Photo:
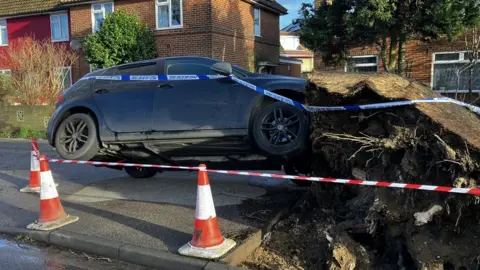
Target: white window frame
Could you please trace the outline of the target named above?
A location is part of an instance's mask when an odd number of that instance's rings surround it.
[[[68,13],[64,12],[66,13],[55,13],[50,15],[50,19],[51,35],[51,41],[54,42],[60,42],[69,41],[70,37],[70,31],[69,27],[70,29],[69,23],[70,25]],[[62,29],[61,18],[62,16],[66,16],[67,18],[67,37],[57,40],[54,39],[53,30],[53,25],[52,27],[53,21],[51,20],[55,17],[58,17],[58,22],[60,26],[60,30],[62,33]]]
[[[91,11],[92,29],[92,33],[95,33],[95,18],[94,14],[96,13],[100,13],[101,12],[105,20],[106,16],[105,7],[106,4],[111,4],[112,6],[112,14],[115,10],[115,6],[113,1],[109,1],[111,2],[104,2],[91,4]],[[95,11],[93,7],[97,5],[101,5],[101,11]]]
[[[62,73],[61,72],[62,76],[63,76],[63,70],[67,69],[68,70],[69,70],[70,77],[70,81],[71,85],[68,87],[67,88],[63,87],[65,89],[62,89],[63,92],[73,85],[73,84],[72,67],[70,66],[66,66],[62,67],[57,67],[56,69],[57,73],[60,69]],[[62,85],[63,83],[63,77],[62,78]]]
[[[431,75],[431,80],[430,85],[432,89],[433,89],[434,76],[434,65],[437,64],[468,64],[471,62],[467,59],[465,59],[465,54],[469,51],[451,51],[447,52],[440,52],[432,53]],[[453,54],[458,52],[459,56],[459,60],[451,60],[435,61],[435,57],[436,55],[447,54]],[[470,91],[468,90],[457,90],[432,90],[438,93],[467,93]],[[480,89],[476,90],[472,89],[473,94],[474,93],[480,93]],[[480,60],[476,64],[480,64]]]
[[[261,9],[254,7],[253,16],[254,14],[254,35],[257,37],[261,37]],[[257,11],[258,9],[258,27],[259,31],[258,34],[256,33],[255,28],[255,11]]]
[[[5,20],[0,20],[0,47],[3,46],[8,46],[8,31],[7,21]],[[5,41],[2,40],[1,30],[5,30],[7,34],[7,40]]]
[[[360,56],[350,56],[350,58],[366,58],[375,57],[376,60],[375,63],[371,63],[355,64],[354,67],[370,67],[375,66],[376,68],[376,72],[380,71],[379,70],[378,62],[379,60],[378,55],[362,55]],[[346,72],[348,71],[348,67],[346,63],[344,70]]]
[[[160,30],[175,29],[183,28],[184,19],[183,16],[183,0],[179,0],[180,2],[180,18],[181,22],[180,25],[178,25],[172,26],[172,12],[171,0],[166,0],[168,1],[160,3],[156,0],[152,0],[155,1],[155,12],[156,30]],[[160,6],[168,6],[169,14],[169,26],[167,27],[159,27],[158,12],[158,10]]]
[[[11,75],[11,70],[9,69],[2,68],[4,69],[0,69],[0,75]]]

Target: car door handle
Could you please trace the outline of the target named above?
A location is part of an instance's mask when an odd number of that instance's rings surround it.
[[[98,89],[100,90],[96,90],[95,93],[100,94],[104,94],[109,93],[109,90],[105,89]]]
[[[170,84],[160,84],[156,87],[163,89],[171,89],[174,87]]]

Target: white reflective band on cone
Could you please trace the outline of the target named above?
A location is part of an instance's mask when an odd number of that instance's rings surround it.
[[[216,217],[216,214],[211,190],[209,185],[201,185],[197,187],[197,199],[196,204],[195,217],[196,219],[205,220]]]
[[[36,156],[36,152],[35,151],[31,151],[31,171],[40,171],[40,161],[38,160],[38,156]]]
[[[52,171],[48,171],[46,172],[41,172],[40,174],[41,178],[40,197],[41,200],[46,200],[56,198],[58,197],[58,193],[55,186],[51,172]]]

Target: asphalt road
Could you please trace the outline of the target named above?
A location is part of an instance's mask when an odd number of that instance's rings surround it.
[[[66,164],[50,164],[54,179],[59,184],[58,189],[62,203],[67,213],[81,217],[78,222],[65,226],[62,230],[111,239],[144,247],[176,252],[178,248],[190,240],[192,235],[196,195],[197,174],[193,172],[166,172],[149,179],[132,179],[123,171],[95,167],[88,165]],[[244,176],[214,175],[210,174],[211,187],[221,230],[227,236],[239,235],[254,228],[259,228],[266,219],[262,214],[273,212],[287,203],[293,186],[288,180],[263,179]],[[24,228],[38,218],[39,204],[39,195],[19,193],[18,190],[28,184],[30,164],[30,142],[19,140],[0,140],[0,226],[11,226]],[[53,149],[44,142],[39,142],[40,152],[50,157],[56,157]],[[265,187],[269,189],[269,203],[263,203],[266,193]]]
[[[89,270],[97,270],[95,269],[110,270],[116,269],[123,270],[133,270],[150,269],[139,266],[95,256],[79,252],[64,250],[38,243],[32,243],[28,241],[21,240],[17,240],[13,238],[0,235],[0,269],[4,269],[41,270],[45,269],[66,270],[78,270],[82,269]]]

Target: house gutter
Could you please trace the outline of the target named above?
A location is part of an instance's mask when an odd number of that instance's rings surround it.
[[[77,1],[69,3],[63,3],[62,6],[69,7],[73,6],[77,6],[87,4],[91,4],[99,2],[101,2],[104,0],[84,0],[82,1]]]
[[[287,12],[283,12],[279,10],[266,5],[260,3],[254,0],[241,0],[243,1],[257,6],[262,7],[262,8],[273,12],[278,14],[285,15],[289,13]]]
[[[0,15],[0,19],[5,20],[5,19],[9,19],[25,17],[40,15],[48,15],[61,12],[69,12],[69,10],[65,8],[63,6],[55,9],[51,9],[43,11],[38,11],[26,13],[9,15]]]

